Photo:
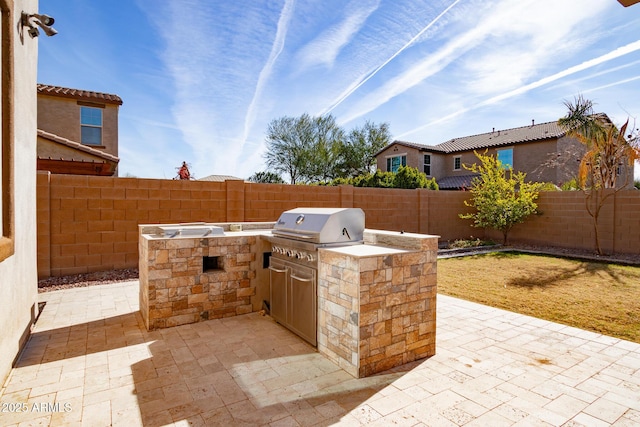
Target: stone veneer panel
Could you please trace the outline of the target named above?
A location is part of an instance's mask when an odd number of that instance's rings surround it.
[[[248,313],[253,311],[251,297],[256,294],[255,284],[252,280],[256,274],[252,264],[255,260],[256,254],[257,236],[237,236],[229,237],[219,236],[207,238],[177,238],[171,239],[142,235],[140,239],[140,310],[147,329],[151,330]],[[203,272],[203,259],[205,257],[218,257],[218,269]]]
[[[355,377],[364,377],[416,360],[435,355],[437,270],[437,237],[416,235],[397,237],[384,233],[380,235],[364,237],[366,241],[377,242],[392,239],[394,244],[404,245],[405,249],[377,246],[376,250],[363,250],[358,255],[358,249],[329,249],[320,251],[318,290],[318,350]]]

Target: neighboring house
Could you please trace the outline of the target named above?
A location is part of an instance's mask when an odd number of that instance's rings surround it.
[[[110,94],[39,84],[37,88],[38,155],[38,170],[46,170],[56,173],[97,175],[116,175],[118,160],[118,111],[122,101],[119,96]]]
[[[469,188],[474,175],[463,167],[477,161],[474,151],[496,155],[503,164],[512,166],[515,171],[525,172],[529,181],[550,182],[559,186],[577,176],[580,160],[585,152],[585,146],[576,139],[568,136],[556,121],[538,124],[531,125],[512,129],[498,130],[482,134],[456,138],[433,146],[401,141],[395,141],[376,154],[378,170],[395,172],[401,166],[409,166],[417,168],[429,177],[435,178],[441,190],[452,190]],[[620,173],[628,173],[631,178],[629,184],[633,185],[633,167],[627,169],[623,166]]]
[[[196,179],[200,181],[223,182],[229,180],[239,180],[244,181],[244,179],[238,177],[226,175],[210,175],[205,177]]]
[[[0,167],[0,184],[2,196],[0,200],[0,312],[0,385],[4,383],[21,350],[29,337],[33,323],[38,313],[36,227],[36,112],[37,106],[35,90],[37,71],[38,38],[31,38],[21,24],[21,12],[38,13],[38,0],[0,0],[1,25],[0,30],[0,66],[2,70],[0,121],[1,130],[0,147],[1,158]],[[0,414],[0,419],[6,414]]]

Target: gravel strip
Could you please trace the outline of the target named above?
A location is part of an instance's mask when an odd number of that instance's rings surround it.
[[[87,273],[49,278],[38,281],[39,293],[65,289],[115,283],[134,280],[138,280],[139,276],[138,269],[127,269],[107,271],[91,273]]]

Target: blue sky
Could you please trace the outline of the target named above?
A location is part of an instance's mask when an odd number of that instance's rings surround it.
[[[124,101],[119,114],[120,177],[128,174],[148,178],[172,178],[183,160],[189,163],[196,178],[218,173],[245,178],[265,168],[263,155],[266,128],[271,120],[284,116],[332,114],[347,131],[368,121],[389,123],[393,138],[434,145],[455,137],[469,135],[559,119],[566,111],[562,102],[580,94],[596,102],[596,110],[607,113],[617,124],[640,117],[640,4],[625,8],[614,0],[271,0],[267,1],[189,0],[159,1],[145,0],[40,0],[40,12],[53,16],[59,34],[50,38],[40,36],[38,74],[39,83],[118,94]]]

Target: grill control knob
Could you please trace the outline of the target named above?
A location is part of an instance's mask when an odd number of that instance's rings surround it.
[[[315,260],[315,256],[314,258],[313,254],[307,254],[306,257],[307,261],[312,262]]]
[[[306,257],[306,253],[302,252],[298,252],[297,254],[296,252],[296,258],[298,259],[302,259]]]

